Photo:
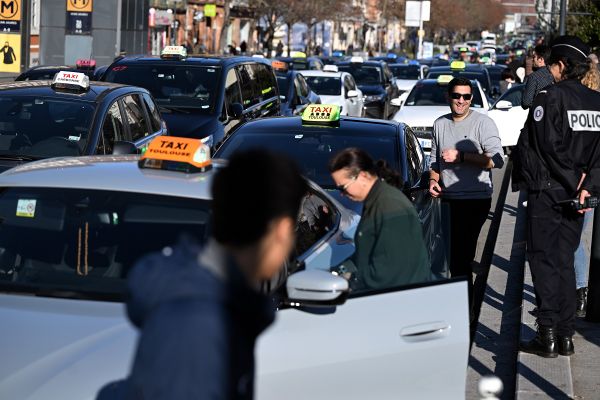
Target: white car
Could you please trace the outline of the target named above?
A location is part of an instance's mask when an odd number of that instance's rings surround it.
[[[399,90],[399,94],[410,91],[419,80],[424,79],[428,71],[428,67],[424,65],[412,64],[390,64],[389,66],[392,73],[394,75],[396,84]]]
[[[141,255],[167,247],[181,233],[193,235],[200,241],[206,240],[210,209],[210,186],[218,161],[209,172],[191,173],[138,168],[138,156],[118,156],[51,159],[20,166],[0,175],[0,316],[2,328],[0,375],[0,398],[5,399],[34,400],[92,400],[104,384],[128,376],[138,332],[128,322],[123,304],[126,271]],[[357,217],[313,183],[309,192],[328,207],[327,228],[306,243],[294,265],[300,270],[286,277],[287,300],[281,304],[274,324],[260,337],[256,354],[257,367],[256,398],[262,400],[328,399],[333,400],[393,399],[464,399],[469,346],[467,281],[463,279],[437,280],[373,291],[348,294],[348,281],[328,271],[352,253]],[[308,203],[302,212],[311,212]]]
[[[336,66],[326,65],[323,71],[309,70],[301,72],[311,89],[319,95],[323,104],[331,104],[340,106],[340,114],[349,116],[360,117],[364,116],[364,99],[362,91],[358,88],[352,75],[347,72],[338,72]]]
[[[488,114],[495,122],[499,130],[501,141],[503,147],[512,147],[516,145],[520,135],[521,130],[524,126],[528,115],[529,110],[522,108],[521,103],[522,95],[526,85],[514,85],[502,95],[489,110]]]
[[[450,113],[450,107],[447,98],[447,85],[452,76],[441,75],[438,79],[424,79],[419,81],[410,92],[404,94],[398,98],[391,101],[393,105],[400,106],[400,110],[396,112],[393,119],[406,124],[412,128],[426,154],[430,153],[431,147],[433,124],[436,119],[443,115]],[[473,94],[473,99],[470,107],[475,111],[487,114],[489,106],[486,96],[481,86],[477,80],[472,80]]]

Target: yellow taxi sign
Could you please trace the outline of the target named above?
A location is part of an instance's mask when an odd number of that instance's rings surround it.
[[[59,71],[54,77],[51,86],[54,89],[65,89],[70,90],[85,91],[89,89],[89,78],[86,74],[77,72],[69,71]]]
[[[306,53],[299,51],[293,51],[290,53],[290,57],[293,58],[305,58],[307,57]]]
[[[340,108],[338,105],[318,104],[309,104],[305,109],[302,114],[302,120],[303,124],[326,125],[336,124],[339,123],[340,117]]]
[[[162,50],[161,54],[161,58],[169,58],[182,59],[186,57],[187,57],[187,51],[185,47],[183,46],[167,46]]]
[[[453,70],[461,70],[466,68],[466,63],[463,61],[452,61],[450,65],[450,68]]]
[[[140,168],[144,168],[172,170],[190,173],[195,172],[203,172],[209,169],[211,165],[210,147],[198,139],[175,137],[161,136],[152,140],[141,157],[139,163]]]
[[[443,85],[447,84],[455,78],[451,75],[440,75],[437,79],[437,83],[441,85]]]

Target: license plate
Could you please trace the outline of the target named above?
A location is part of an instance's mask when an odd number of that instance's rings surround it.
[[[432,142],[431,139],[419,139],[419,142],[423,150],[424,149],[431,149]]]

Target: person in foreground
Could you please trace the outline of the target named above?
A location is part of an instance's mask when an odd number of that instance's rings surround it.
[[[276,276],[293,248],[295,237],[295,223],[302,198],[309,188],[296,166],[283,157],[264,151],[254,150],[233,155],[227,166],[217,172],[212,183],[212,237],[203,248],[191,238],[183,238],[173,247],[145,257],[134,266],[128,281],[130,296],[127,306],[129,318],[141,331],[131,373],[126,380],[105,386],[97,397],[103,399],[252,399],[254,384],[254,347],[257,336],[274,321],[275,305],[269,297],[259,292],[260,283]],[[254,196],[258,189],[262,196]]]
[[[364,203],[360,222],[357,228],[355,238],[355,252],[350,260],[344,263],[344,267],[355,273],[355,279],[350,281],[354,290],[370,290],[385,289],[407,284],[428,282],[431,278],[431,267],[423,236],[422,227],[414,206],[397,187],[402,185],[398,174],[392,170],[382,161],[375,163],[365,151],[357,148],[348,148],[335,155],[329,164],[329,170],[338,189],[351,200]]]
[[[549,61],[550,69],[556,83],[541,92],[535,98],[517,145],[513,177],[519,188],[527,190],[527,255],[532,275],[537,306],[537,334],[532,340],[521,342],[520,347],[521,351],[547,357],[568,356],[574,354],[573,337],[576,308],[576,284],[574,268],[574,254],[581,236],[584,210],[576,211],[565,202],[577,198],[582,205],[587,196],[600,194],[600,123],[600,94],[582,84],[581,80],[592,66],[588,57],[591,49],[580,39],[573,36],[560,36],[552,43]]]

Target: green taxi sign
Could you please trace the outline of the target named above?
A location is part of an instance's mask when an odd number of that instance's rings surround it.
[[[440,75],[437,79],[437,83],[441,85],[447,85],[454,77],[451,75]]]
[[[340,108],[338,105],[316,104],[311,104],[306,107],[302,114],[302,120],[303,124],[316,125],[333,125],[339,123],[340,117]]]
[[[466,68],[466,65],[464,61],[453,61],[452,63],[451,61],[450,68],[453,70],[461,70]]]

